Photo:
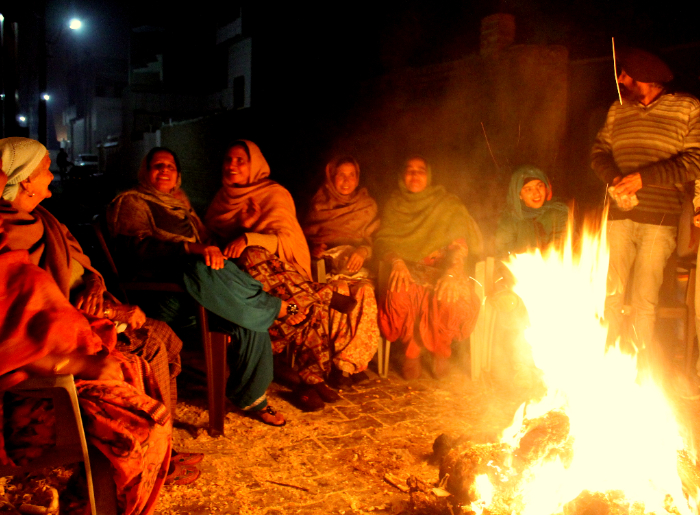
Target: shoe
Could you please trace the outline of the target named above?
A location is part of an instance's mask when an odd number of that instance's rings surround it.
[[[336,402],[340,400],[340,396],[324,382],[313,384],[313,387],[316,392],[323,401],[328,403],[332,403]]]
[[[441,379],[447,376],[449,372],[449,359],[445,357],[441,356],[433,355],[433,374],[436,379]]]
[[[329,385],[333,388],[337,389],[350,388],[353,384],[353,376],[349,375],[339,370],[334,368],[331,372],[327,381]]]
[[[265,424],[277,427],[281,427],[286,425],[286,421],[283,415],[277,411],[269,405],[261,410],[253,411],[250,412],[253,416]]]
[[[369,377],[364,371],[356,373],[350,376],[351,379],[353,384],[363,384],[369,381]]]
[[[294,394],[293,401],[301,411],[309,412],[322,410],[326,405],[312,385],[302,384],[293,392]]]
[[[330,303],[330,308],[345,314],[351,313],[356,306],[358,302],[352,297],[348,296],[335,292],[333,292]]]
[[[171,457],[171,463],[177,463],[181,465],[187,465],[191,466],[199,463],[203,460],[204,454],[202,453],[194,453],[178,452],[173,450]]]
[[[189,485],[198,479],[201,473],[196,467],[175,463],[172,472],[166,476],[165,483],[167,485]]]
[[[404,362],[402,366],[402,375],[405,380],[413,380],[417,379],[421,376],[422,370],[421,364],[420,357],[416,358],[405,358]]]

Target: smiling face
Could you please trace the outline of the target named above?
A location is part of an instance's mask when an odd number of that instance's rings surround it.
[[[174,156],[166,151],[159,151],[154,154],[149,166],[148,180],[151,185],[159,191],[163,193],[171,193],[176,187],[179,174]]]
[[[428,183],[427,164],[422,158],[413,158],[408,161],[404,170],[404,182],[409,192],[414,193],[420,193],[426,188]]]
[[[333,178],[333,183],[337,191],[342,195],[347,196],[353,193],[357,187],[359,182],[356,167],[351,163],[343,163],[337,167],[335,175]]]
[[[248,184],[251,173],[251,167],[249,158],[245,148],[237,144],[229,149],[224,159],[222,170],[222,181],[226,186],[243,185]]]
[[[524,184],[520,193],[520,198],[527,207],[534,209],[538,209],[542,207],[546,199],[547,193],[547,189],[545,183],[538,179],[533,179]]]
[[[49,169],[51,162],[49,154],[47,153],[30,177],[31,181],[31,193],[35,194],[32,198],[37,204],[46,198],[50,198],[52,194],[49,187],[54,177],[52,173]]]

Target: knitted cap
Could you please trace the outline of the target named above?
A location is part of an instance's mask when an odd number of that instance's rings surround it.
[[[671,81],[674,77],[670,69],[665,62],[655,55],[643,50],[635,48],[626,48],[620,50],[617,56],[620,63],[619,69],[623,69],[631,78],[639,82],[650,83],[658,83],[663,84]]]
[[[28,138],[16,137],[9,137],[11,138],[0,139],[0,157],[2,160],[2,171],[7,176],[8,180],[2,194],[2,198],[11,202],[16,198],[20,182],[21,182],[31,175],[48,152],[45,146],[37,141]]]

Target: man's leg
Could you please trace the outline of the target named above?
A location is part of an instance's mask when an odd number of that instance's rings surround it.
[[[635,261],[631,303],[634,311],[634,326],[639,347],[643,345],[646,350],[648,364],[652,366],[663,366],[664,358],[663,353],[657,343],[653,341],[653,334],[660,288],[662,284],[664,269],[668,260],[676,245],[676,227],[645,224],[637,224],[637,232],[639,236],[639,247],[636,261]]]
[[[607,280],[607,295],[605,303],[605,319],[608,323],[608,330],[607,345],[614,345],[621,335],[623,318],[622,310],[631,268],[637,253],[637,248],[634,238],[634,222],[627,220],[608,221],[607,228],[608,232],[607,236],[610,248],[609,266]]]

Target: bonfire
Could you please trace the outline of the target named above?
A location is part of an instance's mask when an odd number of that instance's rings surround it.
[[[635,357],[606,346],[607,327],[603,318],[608,260],[604,223],[584,231],[578,250],[572,251],[571,234],[563,249],[517,255],[505,263],[517,279],[513,290],[524,301],[529,317],[529,327],[524,334],[546,387],[546,393],[542,398],[525,403],[518,409],[512,425],[505,430],[498,441],[487,443],[467,442],[452,449],[442,461],[440,475],[444,488],[453,494],[464,512],[495,515],[674,514],[697,514],[697,472],[684,443],[673,413],[661,390],[650,378],[639,379]]]

